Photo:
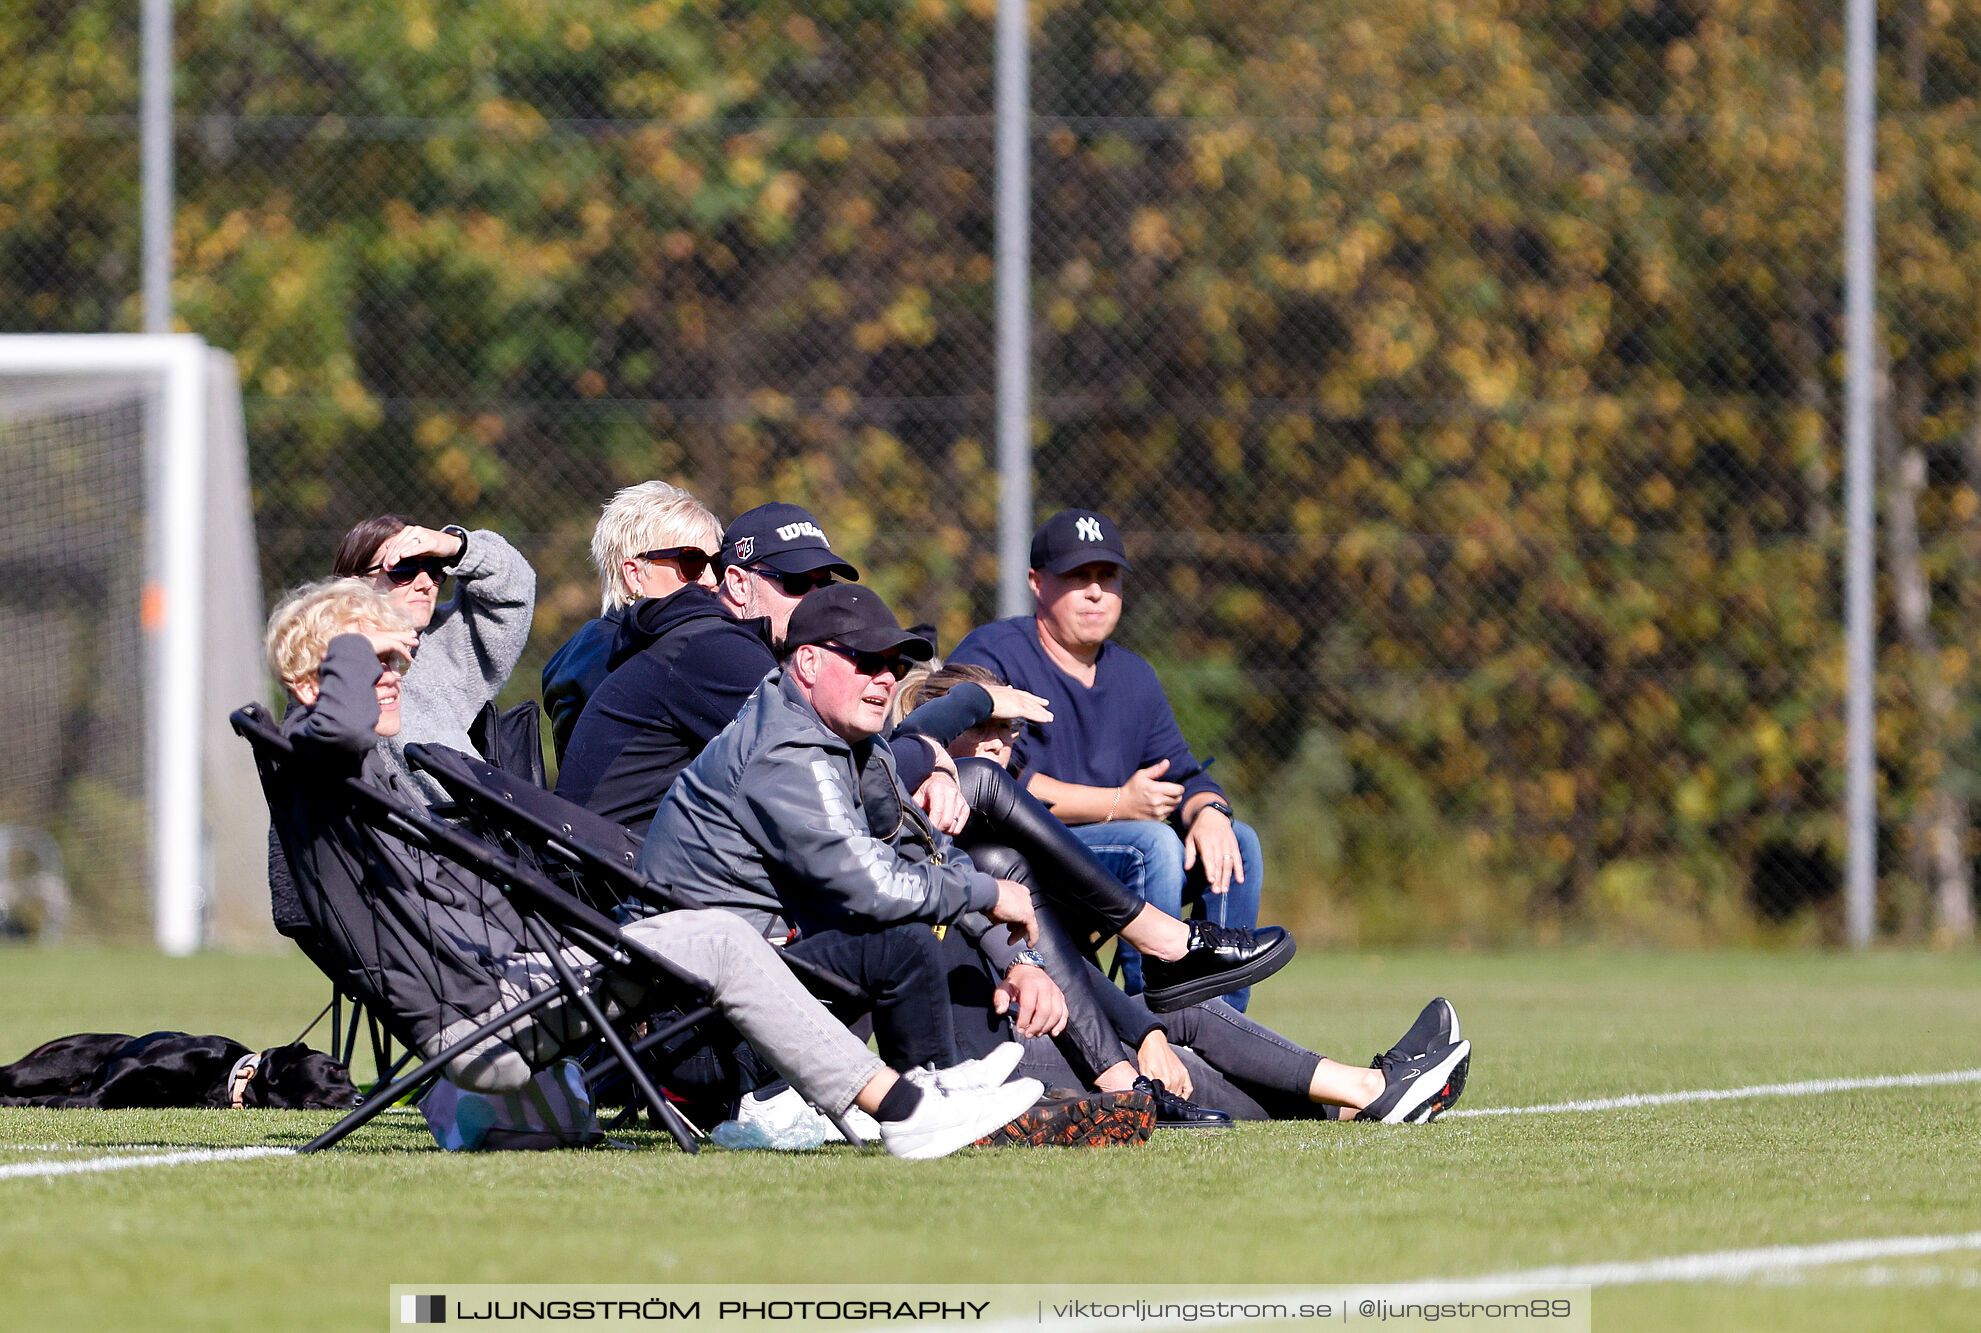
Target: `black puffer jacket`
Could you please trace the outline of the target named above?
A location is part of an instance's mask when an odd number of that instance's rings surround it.
[[[610,660],[611,672],[586,703],[561,762],[556,793],[644,835],[663,796],[678,774],[731,722],[774,664],[766,621],[734,619],[711,591],[691,584],[668,597],[637,601],[621,620]]]

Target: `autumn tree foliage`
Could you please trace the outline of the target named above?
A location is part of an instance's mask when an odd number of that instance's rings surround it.
[[[1033,10],[1035,427],[1040,504],[1107,507],[1128,531],[1136,566],[1125,638],[1163,665],[1191,734],[1267,829],[1275,884],[1335,936],[1494,939],[1590,930],[1669,940],[1822,930],[1840,856],[1840,10],[1777,0],[1040,0]],[[521,540],[544,573],[537,659],[593,611],[583,542],[613,487],[656,474],[684,481],[726,514],[773,497],[810,504],[885,592],[951,642],[993,611],[991,1],[464,0],[453,5],[207,0],[181,9],[179,317],[242,361],[270,588],[312,573],[349,520],[386,507],[498,526]],[[1976,369],[1981,4],[1920,0],[1881,13],[1882,537],[1881,781],[1889,928],[1956,939],[1972,932],[1972,661],[1981,627],[1981,378]],[[0,17],[13,108],[0,143],[0,304],[23,329],[134,324],[133,24],[108,0],[74,0]]]

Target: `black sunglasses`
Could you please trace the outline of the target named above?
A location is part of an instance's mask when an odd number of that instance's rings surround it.
[[[636,559],[651,562],[670,560],[676,562],[683,578],[690,582],[698,581],[715,557],[710,553],[697,547],[684,547],[661,548],[636,554]]]
[[[899,653],[886,653],[856,650],[837,643],[828,642],[817,645],[852,660],[856,673],[870,677],[877,677],[883,673],[890,674],[899,682],[917,664]]]
[[[795,598],[801,598],[811,591],[832,585],[837,580],[831,570],[818,570],[795,574],[782,573],[766,566],[755,565],[746,567],[753,573],[780,586],[786,595]]]
[[[426,572],[436,585],[444,580],[448,560],[444,557],[430,555],[402,561],[389,568],[376,564],[362,572],[366,575],[382,573],[394,586],[407,586],[414,582],[421,572]]]

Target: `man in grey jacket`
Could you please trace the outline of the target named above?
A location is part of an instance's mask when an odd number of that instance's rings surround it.
[[[809,594],[791,615],[784,664],[767,676],[735,719],[676,779],[653,822],[641,855],[642,870],[707,902],[737,912],[773,940],[784,941],[825,966],[845,971],[845,958],[902,923],[953,926],[975,912],[1007,927],[1013,944],[1037,939],[1030,894],[1022,885],[985,875],[933,825],[901,787],[891,750],[879,734],[899,676],[933,652],[928,642],[904,631],[875,592],[855,584],[834,584]],[[947,1028],[947,1012],[919,1016]]]

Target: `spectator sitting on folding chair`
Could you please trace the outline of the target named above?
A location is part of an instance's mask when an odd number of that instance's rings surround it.
[[[347,531],[334,554],[332,576],[359,578],[397,607],[418,636],[417,669],[409,671],[402,685],[401,728],[395,740],[380,743],[387,763],[402,777],[405,794],[425,805],[445,798],[436,783],[414,776],[403,758],[403,745],[424,741],[474,751],[469,727],[505,684],[527,641],[534,606],[535,574],[528,562],[497,533],[450,526],[437,530],[414,525],[400,515],[388,514],[365,519]],[[300,915],[288,866],[271,832],[268,865],[271,909],[276,928],[310,953],[315,946]],[[450,574],[456,578],[456,594],[444,604],[437,602],[441,586]]]
[[[803,989],[761,936],[728,912],[680,910],[638,921],[625,932],[707,991],[718,1011],[807,1097],[832,1112],[856,1105],[879,1120],[881,1139],[897,1157],[940,1157],[1002,1126],[1034,1103],[1041,1089],[1036,1080],[1003,1081],[1007,1067],[898,1074],[888,1069]],[[361,899],[359,878],[382,905],[360,931],[340,922],[338,947],[375,979],[418,1047],[431,1055],[554,981],[549,956],[522,947],[523,931],[515,911],[495,887],[382,835],[372,843],[384,856],[362,863],[328,838],[307,848],[307,880],[323,898]],[[322,779],[353,776],[403,795],[404,785],[378,744],[401,734],[401,680],[417,635],[402,610],[357,580],[338,579],[302,588],[272,614],[266,638],[269,662],[292,700],[281,732]],[[516,1090],[580,1033],[567,1005],[554,1005],[478,1043],[448,1064],[448,1076],[463,1087],[486,1092]],[[613,995],[616,1004],[631,1005],[642,997]]]

